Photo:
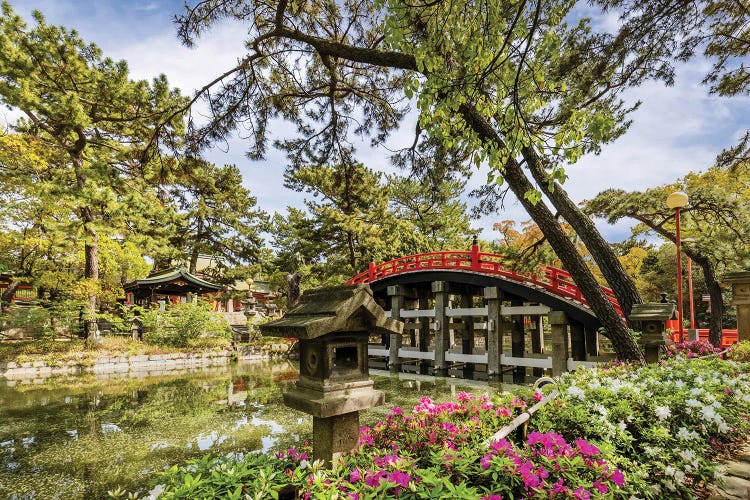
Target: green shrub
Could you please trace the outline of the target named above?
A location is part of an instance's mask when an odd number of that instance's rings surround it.
[[[727,354],[728,359],[740,362],[750,362],[750,341],[745,340],[741,342],[737,343],[732,346]]]
[[[747,416],[750,411],[750,366],[716,358],[690,361],[678,358],[638,369],[625,365],[581,371],[561,378],[559,395],[531,418],[528,437],[493,441],[490,437],[542,394],[525,394],[523,400],[506,394],[492,399],[459,392],[457,402],[437,403],[426,397],[410,412],[395,407],[383,422],[361,429],[358,449],[341,458],[334,470],[324,470],[321,463],[311,462],[308,447],[278,452],[274,458],[264,454],[249,454],[241,458],[207,457],[162,472],[160,498],[277,498],[288,494],[301,498],[356,498],[360,500],[395,497],[403,499],[442,498],[446,499],[551,498],[693,498],[695,489],[717,481],[723,474],[715,459],[724,444],[741,441],[750,429]]]
[[[225,319],[219,314],[212,312],[210,303],[206,301],[200,301],[196,303],[180,303],[170,306],[167,310],[151,309],[144,311],[141,317],[144,329],[144,340],[148,343],[178,347],[188,347],[192,341],[205,337],[215,337],[231,339],[231,329]]]

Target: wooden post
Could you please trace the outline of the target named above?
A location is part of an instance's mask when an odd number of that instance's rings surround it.
[[[474,316],[463,316],[462,319],[463,330],[461,340],[462,338],[462,354],[473,354],[474,340]],[[461,300],[461,306],[464,308],[469,308],[473,307],[473,295],[470,293],[463,293]],[[463,378],[473,378],[474,369],[475,367],[473,363],[466,363],[463,372]]]
[[[487,321],[486,349],[488,360],[487,371],[489,380],[497,380],[501,379],[502,375],[500,364],[500,356],[502,352],[502,337],[500,312],[501,292],[497,287],[486,287],[484,290],[484,296],[487,301],[488,312]]]
[[[411,329],[408,331],[409,339],[409,347],[417,347],[417,329]],[[419,302],[416,300],[410,300],[406,305],[406,309],[410,310],[415,309],[419,309]]]
[[[594,357],[599,355],[599,347],[598,334],[597,330],[586,326],[585,331],[585,338],[586,352],[589,357]]]
[[[419,319],[418,347],[420,352],[426,352],[429,350],[430,332],[430,318],[425,317]],[[419,360],[419,374],[428,374],[429,370],[429,360]],[[429,297],[425,296],[420,296],[418,301],[419,309],[426,310],[429,306]]]
[[[401,320],[401,310],[404,305],[404,287],[397,285],[387,287],[387,293],[390,298],[391,304],[391,318],[395,320]],[[401,363],[398,352],[402,345],[402,335],[394,333],[390,335],[389,352],[389,360],[388,364],[390,372],[399,372],[401,369]]]
[[[432,290],[435,295],[435,322],[437,326],[435,334],[434,351],[434,371],[436,376],[446,376],[448,372],[447,364],[445,358],[446,352],[449,346],[449,318],[446,314],[445,310],[448,305],[449,295],[447,282],[437,281],[439,282],[432,282]]]
[[[531,339],[532,353],[537,354],[543,353],[544,342],[543,335],[543,331],[542,316],[536,315],[532,317],[532,326]],[[532,372],[534,376],[541,377],[544,373],[544,369],[535,367]]]
[[[586,342],[584,326],[581,322],[575,321],[570,321],[570,333],[572,357],[574,360],[585,361],[586,357]]]
[[[568,347],[568,331],[567,327],[568,321],[565,313],[561,311],[550,311],[549,316],[551,327],[552,359],[552,376],[558,376],[567,371]]]
[[[512,318],[511,345],[512,357],[524,357],[525,345],[524,316],[522,315],[513,315]],[[515,368],[513,375],[513,383],[524,383],[526,375],[526,367],[519,366]],[[522,304],[514,301],[512,305],[517,306]]]

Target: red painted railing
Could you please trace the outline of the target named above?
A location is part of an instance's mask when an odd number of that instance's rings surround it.
[[[738,341],[738,329],[722,329],[722,336],[721,347],[725,348],[729,347]],[[679,324],[677,320],[667,320],[666,325],[670,339],[674,342],[680,342],[680,335],[678,330]],[[698,335],[698,339],[704,341],[708,341],[709,337],[709,329],[697,329]],[[687,329],[683,329],[683,338],[687,340]]]
[[[556,295],[579,303],[588,307],[586,300],[568,272],[558,268],[547,266],[540,275],[523,274],[507,269],[507,261],[502,255],[483,252],[480,251],[478,245],[472,245],[471,251],[443,251],[418,254],[403,257],[379,264],[371,262],[367,271],[358,274],[350,279],[347,284],[371,283],[393,275],[412,272],[436,270],[464,271],[497,276],[547,290]],[[621,309],[613,292],[610,288],[602,286],[603,291],[618,313],[622,315]]]

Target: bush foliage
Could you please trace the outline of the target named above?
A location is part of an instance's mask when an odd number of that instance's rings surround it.
[[[202,338],[213,337],[231,339],[232,335],[230,326],[222,316],[213,312],[209,301],[200,301],[196,303],[180,303],[172,305],[164,311],[157,309],[148,309],[142,312],[140,318],[143,323],[144,333],[144,341],[152,344],[179,347],[186,347]]]
[[[394,407],[386,419],[371,428],[362,427],[358,449],[341,459],[333,470],[324,470],[321,464],[310,460],[308,448],[286,450],[273,456],[251,454],[241,458],[207,457],[161,473],[161,498],[225,497],[236,498],[273,498],[283,497],[368,499],[395,496],[402,498],[464,498],[496,500],[503,498],[661,498],[692,497],[695,489],[720,480],[723,470],[715,462],[717,450],[748,435],[750,402],[749,366],[716,358],[690,360],[680,357],[638,369],[624,365],[580,371],[560,378],[560,395],[534,415],[526,438],[492,440],[493,433],[516,417],[526,406],[541,398],[541,394],[504,395],[492,398],[460,393],[456,402],[437,403],[425,397],[410,413]],[[119,491],[112,496],[125,496]]]

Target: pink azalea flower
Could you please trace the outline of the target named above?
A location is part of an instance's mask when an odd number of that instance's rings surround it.
[[[625,477],[623,473],[618,469],[616,469],[612,475],[611,478],[612,482],[619,487],[623,486],[625,482]]]
[[[594,456],[600,453],[600,450],[596,446],[591,444],[587,441],[583,439],[576,439],[576,445],[580,451],[581,454],[585,456]]]
[[[503,500],[501,495],[491,494],[484,497],[481,497],[480,500]]]
[[[405,472],[399,471],[393,471],[389,476],[388,481],[395,483],[404,488],[407,488],[411,479],[411,475]]]
[[[582,486],[578,488],[573,492],[575,498],[579,500],[590,500],[591,496],[590,492],[585,488]]]
[[[598,479],[593,482],[593,487],[597,489],[600,493],[605,494],[607,494],[609,490],[607,484],[603,483],[601,479]]]
[[[354,468],[350,474],[350,476],[349,480],[351,483],[355,483],[359,481],[361,478],[361,473],[358,468]]]

